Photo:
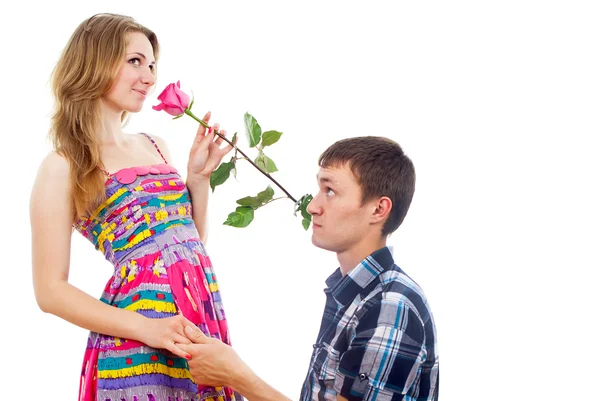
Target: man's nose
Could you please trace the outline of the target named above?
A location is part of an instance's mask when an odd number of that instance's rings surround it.
[[[318,203],[319,199],[318,200],[319,196],[318,194],[316,197],[311,200],[307,206],[307,212],[311,214],[312,215],[319,215],[321,212],[321,208],[320,208]]]

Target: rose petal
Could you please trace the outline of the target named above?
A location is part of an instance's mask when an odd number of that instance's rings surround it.
[[[179,81],[175,84],[172,83],[168,85],[158,97],[158,99],[161,103],[157,106],[153,106],[154,110],[160,111],[165,110],[169,115],[178,116],[184,113],[189,106],[190,102],[190,97],[185,92],[180,89],[180,83]]]
[[[184,113],[185,111],[186,110],[178,106],[170,105],[164,105],[163,111],[164,110],[169,114],[173,116],[178,116]]]

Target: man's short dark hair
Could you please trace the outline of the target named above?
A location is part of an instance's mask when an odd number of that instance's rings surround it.
[[[348,163],[362,190],[362,203],[384,196],[389,197],[392,202],[392,209],[382,229],[382,236],[390,234],[398,228],[406,216],[414,194],[416,177],[413,163],[405,154],[399,144],[385,137],[365,136],[344,139],[336,142],[323,152],[319,159],[319,166],[324,168],[341,166]]]

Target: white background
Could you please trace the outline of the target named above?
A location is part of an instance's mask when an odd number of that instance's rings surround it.
[[[50,148],[46,138],[52,104],[47,80],[63,46],[80,21],[100,11],[129,14],[156,32],[162,47],[157,87],[140,114],[134,116],[126,130],[151,132],[167,139],[179,169],[184,171],[196,124],[187,117],[172,122],[168,115],[150,110],[165,85],[180,79],[184,90],[194,91],[196,115],[209,109],[227,131],[243,133],[243,114],[250,111],[264,128],[284,131],[281,141],[267,151],[281,170],[274,175],[296,196],[315,191],[316,158],[335,140],[353,135],[385,135],[399,142],[417,166],[417,191],[405,223],[390,240],[398,263],[425,289],[438,326],[442,400],[523,400],[594,399],[598,374],[598,322],[599,164],[596,145],[599,131],[600,75],[598,4],[592,1],[536,1],[304,2],[104,1],[94,3],[56,0],[37,4],[13,2],[0,13],[3,145],[0,149],[3,176],[1,245],[4,261],[2,288],[2,399],[75,400],[87,332],[38,309],[32,292],[28,200],[37,167]],[[263,190],[269,182],[248,165],[239,167],[239,181],[220,186],[210,199],[210,236],[207,246],[218,275],[236,350],[262,377],[293,399],[298,399],[322,313],[324,279],[338,266],[334,255],[312,247],[309,234],[292,214],[293,202],[281,200],[256,213],[256,220],[245,230],[220,225],[240,197]],[[74,233],[70,282],[98,297],[113,269],[78,233]]]

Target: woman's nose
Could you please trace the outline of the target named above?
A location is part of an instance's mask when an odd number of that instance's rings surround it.
[[[155,76],[151,70],[149,70],[141,76],[141,81],[145,84],[149,85],[150,86],[154,85],[155,81]]]

